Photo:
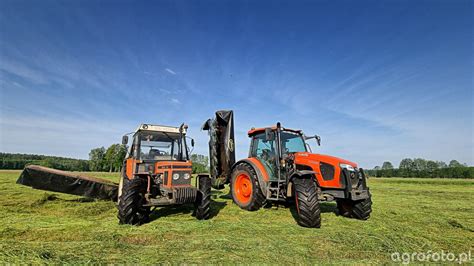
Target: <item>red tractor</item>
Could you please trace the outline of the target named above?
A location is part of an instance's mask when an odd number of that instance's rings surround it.
[[[276,126],[265,128],[253,128],[247,133],[251,140],[249,158],[235,162],[233,126],[233,111],[217,111],[215,119],[209,119],[202,129],[209,130],[212,186],[218,189],[229,183],[234,202],[243,209],[251,211],[257,210],[266,203],[286,201],[294,201],[296,206],[298,224],[305,227],[321,227],[321,214],[319,202],[324,201],[336,201],[339,213],[345,216],[365,220],[370,216],[372,202],[363,169],[357,167],[357,164],[346,160],[331,156],[311,153],[307,140],[314,138],[320,146],[320,136],[305,136],[301,130],[295,130],[282,127],[278,122]]]
[[[123,171],[118,190],[118,217],[121,224],[140,224],[147,222],[151,207],[174,205],[180,205],[193,202],[195,207],[194,215],[201,220],[210,218],[210,204],[211,180],[208,175],[198,175],[196,179],[197,183],[194,187],[192,183],[192,163],[189,159],[188,148],[186,137],[187,126],[183,124],[179,127],[175,127],[146,124],[141,124],[133,135],[133,139],[124,162]],[[128,142],[128,135],[121,140],[125,146]],[[194,146],[194,140],[191,139],[191,146]]]

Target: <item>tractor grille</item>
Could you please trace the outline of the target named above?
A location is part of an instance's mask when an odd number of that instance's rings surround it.
[[[171,177],[171,183],[173,186],[178,185],[191,185],[191,178],[185,179],[184,177],[185,173],[191,174],[190,172],[182,171],[173,171]],[[175,180],[173,177],[174,174],[178,174],[179,176],[179,178]]]
[[[354,172],[350,171],[349,172],[349,177],[351,184],[352,188],[357,188],[359,186],[359,182],[361,179],[361,174],[358,170]]]
[[[348,188],[352,188],[354,189],[359,187],[359,184],[362,178],[362,173],[358,170],[354,171],[350,171],[346,169],[343,169],[341,172],[341,181],[344,180],[346,181],[343,183],[347,183]]]
[[[191,203],[195,202],[197,191],[198,190],[194,187],[183,187],[181,188],[174,188],[174,197],[176,204]]]
[[[335,171],[334,166],[331,165],[323,162],[320,163],[320,168],[323,179],[324,180],[328,181],[329,180],[333,180],[334,178],[334,173]]]

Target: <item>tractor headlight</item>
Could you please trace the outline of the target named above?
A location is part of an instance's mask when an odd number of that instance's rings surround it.
[[[186,180],[190,178],[191,177],[189,173],[185,173],[183,177],[185,178],[183,179],[187,179]]]
[[[180,176],[179,173],[174,173],[172,176],[173,180],[178,180]]]
[[[354,167],[348,164],[340,164],[340,167],[344,169],[346,169],[350,171],[355,171]]]

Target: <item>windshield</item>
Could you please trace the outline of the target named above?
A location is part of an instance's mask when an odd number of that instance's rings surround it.
[[[136,141],[139,142],[140,151],[138,156],[137,156],[139,160],[187,160],[186,155],[185,149],[184,145],[180,145],[180,135],[176,134],[160,132],[152,132],[142,131],[136,137]]]
[[[282,152],[285,153],[301,152],[305,152],[307,151],[305,142],[300,134],[284,131],[281,134]]]

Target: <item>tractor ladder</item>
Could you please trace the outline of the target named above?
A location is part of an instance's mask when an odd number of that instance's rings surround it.
[[[275,181],[270,181],[268,187],[267,192],[266,199],[270,201],[279,201],[280,199],[284,199],[286,198],[285,195],[281,195],[281,193],[282,185],[286,184],[287,181],[282,179],[281,176],[281,174],[279,174],[277,180]]]

